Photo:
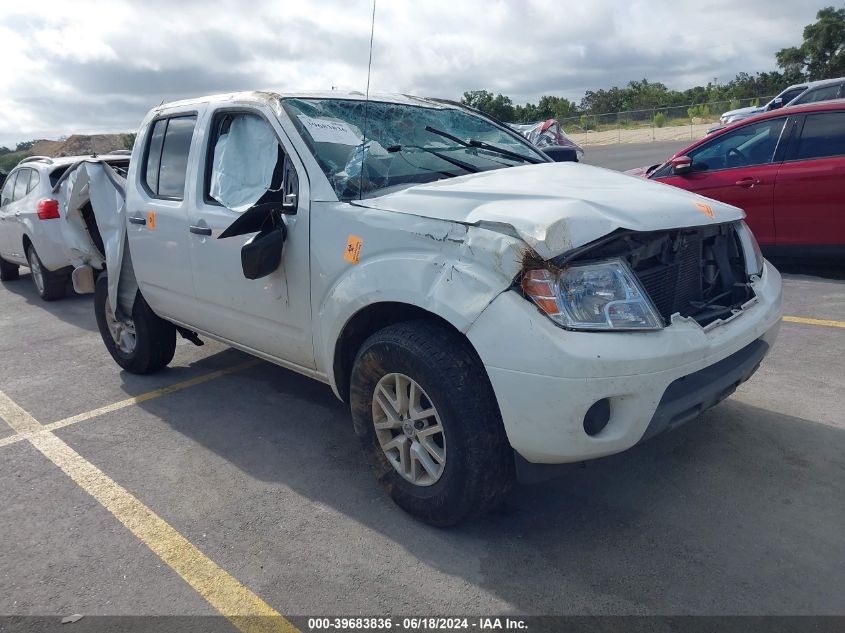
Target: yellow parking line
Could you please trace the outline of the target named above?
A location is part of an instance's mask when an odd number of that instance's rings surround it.
[[[0,391],[0,416],[22,437],[28,441],[86,492],[95,499],[212,605],[241,631],[247,633],[270,631],[293,632],[299,631],[294,625],[255,594],[211,560],[181,534],[125,489],[84,458]]]
[[[829,320],[817,319],[792,316],[784,316],[782,321],[793,323],[812,325],[824,326],[838,328],[845,328],[845,321]]]
[[[218,370],[187,380],[120,401],[47,424],[43,428],[52,431],[62,428],[127,407],[180,391],[223,376],[231,374],[256,365],[260,363],[260,359],[252,359],[225,369]],[[0,448],[21,441],[26,438],[19,434],[0,438]]]
[[[48,430],[55,430],[108,413],[162,396],[180,391],[220,377],[237,372],[260,363],[259,359],[252,359],[231,367],[215,371],[181,382],[117,402],[45,425]]]

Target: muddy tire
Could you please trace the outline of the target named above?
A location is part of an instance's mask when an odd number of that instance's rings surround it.
[[[435,526],[450,526],[486,511],[498,504],[510,488],[514,478],[514,458],[503,427],[494,393],[482,364],[467,341],[444,326],[424,320],[406,322],[389,326],[369,337],[358,351],[351,376],[350,399],[354,428],[381,484],[396,503],[410,514]]]
[[[33,283],[40,298],[45,301],[53,301],[63,298],[66,294],[67,285],[68,279],[66,274],[48,270],[41,261],[33,245],[31,244],[27,247],[26,254],[31,272]]]
[[[12,264],[0,259],[0,281],[13,281],[19,279],[19,266],[15,264]]]
[[[108,275],[104,273],[96,279],[94,303],[96,319],[101,336],[112,357],[123,369],[136,374],[144,374],[153,373],[164,368],[174,358],[176,342],[176,329],[173,324],[158,317],[145,301],[139,291],[135,300],[131,318],[115,318],[109,309],[108,286]]]

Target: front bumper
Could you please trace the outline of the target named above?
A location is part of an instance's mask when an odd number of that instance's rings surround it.
[[[671,325],[657,332],[577,332],[560,329],[532,305],[514,292],[503,293],[480,315],[467,334],[483,361],[495,391],[509,441],[516,452],[528,462],[552,464],[582,461],[620,452],[658,432],[688,420],[726,396],[753,373],[775,339],[780,324],[782,296],[780,275],[767,261],[761,278],[752,283],[757,301],[731,320],[706,331],[692,320],[675,318]],[[584,415],[595,402],[607,398],[611,404],[608,424],[596,435],[588,435],[584,428]],[[729,371],[719,362],[734,357]],[[749,361],[739,352],[754,348]]]

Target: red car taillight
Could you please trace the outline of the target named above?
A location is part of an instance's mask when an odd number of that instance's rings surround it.
[[[55,219],[60,219],[59,210],[59,205],[58,201],[50,199],[44,199],[38,202],[37,212],[38,218],[42,220]]]

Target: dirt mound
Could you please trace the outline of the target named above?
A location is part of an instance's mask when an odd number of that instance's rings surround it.
[[[128,134],[98,134],[96,135],[73,135],[64,140],[55,141],[45,140],[38,140],[30,150],[31,154],[52,157],[58,157],[97,154],[105,154],[115,150],[127,149]]]

